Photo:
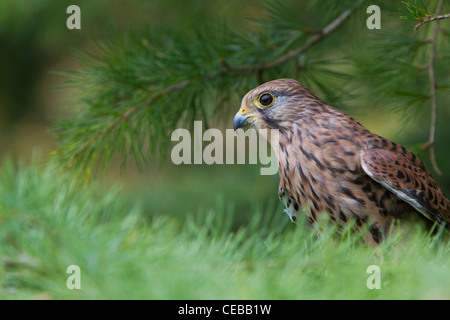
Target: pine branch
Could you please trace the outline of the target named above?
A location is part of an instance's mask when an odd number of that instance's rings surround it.
[[[350,8],[345,11],[339,16],[321,30],[314,32],[312,37],[307,40],[303,45],[288,52],[276,60],[272,62],[267,62],[257,65],[247,65],[230,67],[223,71],[243,72],[243,73],[269,69],[275,68],[281,65],[307,51],[314,45],[322,40],[333,32],[349,18],[366,0],[359,0]]]
[[[416,0],[414,5],[409,2],[402,1],[406,9],[399,10],[407,14],[405,16],[401,16],[401,19],[406,20],[418,21],[419,23],[414,26],[414,29],[417,30],[422,26],[427,23],[444,19],[450,18],[450,13],[444,15],[440,15],[440,11],[435,14],[428,12],[422,1],[420,0],[420,3],[423,8],[419,7]],[[441,10],[442,12],[442,7]]]
[[[431,121],[430,128],[429,139],[424,148],[424,149],[429,149],[430,155],[430,160],[432,165],[435,172],[441,177],[442,173],[437,164],[435,156],[435,147],[434,149],[436,126],[437,113],[436,92],[436,83],[434,69],[434,63],[436,56],[436,46],[437,38],[439,30],[439,23],[436,23],[434,27],[433,34],[431,39],[431,49],[430,56],[428,64],[428,71],[430,87],[429,97],[431,105]],[[437,10],[437,14],[439,14],[443,8],[444,0],[440,0],[438,6]]]
[[[427,135],[426,142],[417,147],[417,152],[429,151],[430,159],[430,168],[438,175],[443,175],[437,163],[435,152],[435,137],[436,133],[438,100],[437,95],[439,91],[444,89],[448,78],[445,72],[448,66],[448,57],[438,53],[448,51],[446,47],[447,43],[440,35],[442,31],[438,20],[424,32],[411,32],[410,28],[404,25],[400,20],[418,21],[437,16],[443,11],[445,1],[437,1],[438,6],[436,14],[429,12],[422,1],[401,2],[406,6],[406,10],[400,10],[407,14],[401,16],[396,25],[390,27],[398,32],[383,32],[374,35],[373,41],[368,47],[369,49],[364,57],[356,56],[355,63],[362,81],[366,81],[367,88],[364,92],[374,97],[376,103],[387,106],[390,111],[403,112],[403,125],[415,118],[423,108],[429,108],[431,116],[430,124],[426,127]],[[386,53],[385,45],[389,43],[390,53]],[[372,58],[373,63],[367,63],[368,57]]]
[[[68,161],[69,167],[73,167],[77,162],[85,170],[91,171],[86,161],[99,161],[99,156],[92,156],[94,152],[98,152],[102,148],[106,148],[104,140],[118,130],[119,126],[128,121],[132,116],[136,117],[139,112],[146,109],[155,108],[155,104],[162,99],[199,83],[219,81],[223,78],[259,74],[263,71],[275,69],[304,53],[338,29],[365,1],[359,0],[349,8],[319,31],[314,33],[302,44],[281,55],[273,61],[264,61],[251,64],[229,64],[228,61],[233,61],[233,55],[227,58],[221,58],[219,68],[215,71],[188,77],[172,85],[167,86],[155,92],[153,81],[151,86],[141,88],[139,82],[130,74],[126,80],[132,78],[126,85],[132,87],[128,89],[123,89],[124,93],[118,94],[110,88],[110,93],[101,86],[103,92],[99,99],[104,96],[110,99],[120,99],[113,102],[121,112],[112,113],[109,108],[104,110],[112,119],[102,125],[100,130],[93,132],[91,137],[83,143],[79,137],[85,136],[82,123],[76,128],[78,136],[68,137],[68,142],[58,150],[67,154],[71,150],[75,150],[70,156]],[[130,105],[129,101],[123,102],[123,97],[131,94],[135,85],[143,94],[148,96],[147,100],[124,108],[121,104]],[[112,62],[106,62],[107,64],[111,63],[110,68],[114,78],[121,72],[117,58]],[[111,158],[112,154],[105,154],[101,159],[105,162]],[[166,58],[158,50],[154,59]],[[155,74],[160,74],[159,64],[155,61]],[[97,84],[94,79],[94,86],[87,85],[88,90],[95,90]],[[105,152],[111,153],[119,148],[107,148]],[[176,59],[184,58],[188,59],[188,55],[179,54]],[[68,129],[63,124],[62,128],[63,133],[67,133]],[[115,48],[107,46],[108,50],[115,53]],[[100,72],[104,72],[100,67],[92,67]],[[141,146],[134,146],[133,150],[139,150]],[[266,55],[266,59],[270,59],[270,55]],[[112,93],[116,98],[110,98]],[[130,73],[125,69],[124,74]],[[91,76],[85,74],[81,77]],[[90,103],[95,106],[96,102]],[[84,86],[86,81],[82,81]]]
[[[113,121],[106,127],[98,132],[94,137],[89,140],[83,145],[80,147],[79,151],[74,154],[71,158],[68,166],[71,167],[76,159],[93,143],[109,130],[113,129],[115,127],[122,121],[126,121],[128,118],[142,107],[140,104],[136,106],[129,109],[118,117]],[[154,95],[152,99],[145,105],[147,107],[151,105],[153,101],[161,97],[177,90],[189,84],[189,81],[183,81],[175,85],[168,87],[163,90],[158,94]]]
[[[446,19],[450,18],[450,13],[444,15],[440,15],[423,20],[414,26],[414,29],[417,30],[423,25],[427,23],[444,19]]]

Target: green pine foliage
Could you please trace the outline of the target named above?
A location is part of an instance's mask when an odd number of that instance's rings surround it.
[[[429,12],[423,2],[424,1],[420,1],[418,5],[417,0],[416,0],[414,4],[410,2],[402,1],[405,7],[405,9],[400,10],[406,14],[405,16],[401,16],[400,18],[404,20],[421,21],[427,18],[429,18],[437,15],[434,14]]]
[[[416,106],[415,111],[425,108],[429,102],[429,95],[430,86],[428,76],[428,65],[431,53],[430,46],[434,25],[430,24],[422,29],[415,31],[412,24],[399,19],[391,19],[384,23],[388,24],[379,31],[375,32],[366,46],[367,51],[361,50],[353,54],[353,61],[360,79],[364,84],[365,94],[371,95],[388,106],[390,110],[403,112],[412,116],[416,115],[410,107]],[[438,98],[442,102],[448,99],[448,74],[447,70],[448,58],[446,54],[450,48],[450,41],[443,21],[442,25],[443,31],[436,39],[436,50],[440,57],[435,60],[434,66]],[[398,18],[398,13],[394,16]]]
[[[160,198],[150,202],[139,195],[127,196],[123,189],[115,187],[102,191],[94,184],[73,194],[62,175],[55,176],[53,166],[41,168],[34,165],[13,165],[11,161],[6,161],[1,170],[0,199],[0,299],[307,299],[446,299],[450,297],[448,271],[450,267],[450,248],[447,235],[439,231],[429,235],[425,229],[417,227],[407,233],[402,231],[378,248],[370,248],[362,244],[361,236],[345,231],[339,236],[332,227],[323,227],[319,238],[316,230],[290,223],[278,204],[269,206],[254,205],[248,210],[247,221],[238,223],[233,203],[219,199],[205,211],[178,217],[163,215],[154,208],[159,206]],[[81,271],[81,289],[69,290],[66,285],[68,265],[78,265]],[[381,273],[381,288],[370,290],[366,284],[368,277],[367,268],[372,265],[380,266]],[[175,193],[174,198],[183,198],[183,193]],[[198,184],[207,184],[207,178]]]

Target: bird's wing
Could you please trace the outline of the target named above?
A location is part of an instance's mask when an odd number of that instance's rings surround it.
[[[376,148],[367,150],[361,153],[361,165],[364,171],[374,180],[395,194],[402,200],[409,204],[429,219],[434,221],[450,223],[450,203],[436,183],[426,168],[422,165],[419,166],[411,160],[401,154],[383,149]]]

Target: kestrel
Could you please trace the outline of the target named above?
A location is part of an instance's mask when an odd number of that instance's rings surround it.
[[[425,166],[417,156],[402,146],[371,132],[350,116],[328,105],[315,96],[312,91],[298,81],[290,79],[278,79],[261,85],[247,93],[244,97],[240,108],[233,120],[234,129],[253,127],[257,129],[277,129],[279,134],[279,145],[274,150],[278,161],[280,180],[278,195],[286,207],[285,211],[294,223],[302,207],[308,217],[308,221],[313,225],[321,214],[328,214],[331,220],[342,225],[354,219],[357,228],[367,224],[369,232],[367,236],[369,242],[380,243],[387,234],[392,222],[414,212],[418,212],[430,220],[450,224],[450,203]]]

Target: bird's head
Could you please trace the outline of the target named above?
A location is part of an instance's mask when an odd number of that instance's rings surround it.
[[[252,127],[259,129],[282,129],[302,116],[303,111],[308,107],[308,102],[316,101],[320,101],[307,87],[295,80],[291,79],[279,79],[265,83],[250,91],[246,94],[242,100],[241,107],[234,117],[233,126],[236,131],[239,127],[245,129]]]

